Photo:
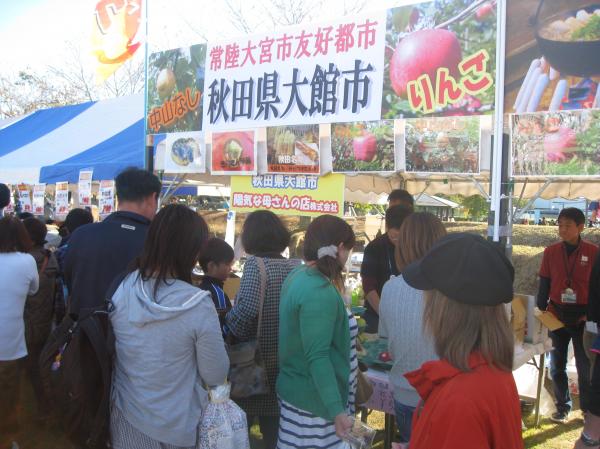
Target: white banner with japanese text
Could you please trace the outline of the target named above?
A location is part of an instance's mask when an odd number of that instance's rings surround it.
[[[205,129],[213,131],[283,125],[343,122],[380,119],[384,69],[384,58],[386,27],[386,13],[382,12],[347,17],[322,25],[303,25],[262,35],[247,36],[207,45],[204,104],[203,109]]]

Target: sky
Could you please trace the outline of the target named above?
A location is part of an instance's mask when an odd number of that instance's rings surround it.
[[[27,67],[42,70],[49,65],[55,67],[68,63],[68,52],[65,43],[69,42],[81,48],[82,53],[86,54],[94,8],[97,0],[0,0],[0,42],[2,58],[0,73],[9,72],[14,73]],[[227,10],[223,0],[149,0],[149,44],[151,51],[188,45],[203,42],[204,37],[211,40],[217,40],[242,34],[229,23]],[[341,6],[346,0],[329,0],[319,12],[319,19],[323,21],[338,16]],[[370,0],[364,10],[380,10],[404,3],[415,3],[420,0]],[[261,0],[232,0],[243,5],[249,16],[254,12],[253,4]]]

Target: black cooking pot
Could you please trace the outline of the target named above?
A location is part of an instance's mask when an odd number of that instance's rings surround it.
[[[545,26],[555,20],[564,20],[570,17],[575,17],[577,11],[572,11],[561,16],[555,16],[550,20],[544,21],[540,21],[540,14],[545,0],[540,0],[533,22],[535,29],[535,35],[540,51],[550,65],[562,74],[581,77],[588,77],[596,75],[600,75],[600,40],[588,41],[567,42],[551,40],[540,36],[540,30]],[[593,13],[593,11],[600,8],[600,4],[595,4],[586,7],[580,8],[589,13]]]

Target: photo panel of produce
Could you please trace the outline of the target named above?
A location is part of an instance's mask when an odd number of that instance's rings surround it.
[[[204,173],[206,169],[205,161],[206,157],[205,147],[203,137],[200,132],[187,132],[183,133],[172,133],[166,134],[166,145],[164,159],[164,171],[167,173]]]
[[[514,114],[511,118],[512,176],[600,176],[600,110],[579,110],[548,113]]]
[[[148,61],[147,90],[147,134],[171,133],[175,132],[198,131],[202,130],[202,98],[204,86],[206,47],[205,43],[192,46],[164,51],[150,54]]]
[[[382,121],[374,121],[331,124],[331,144],[333,172],[345,173],[360,172],[395,172],[394,135],[394,123],[392,119]]]
[[[427,173],[476,174],[480,173],[480,117],[475,115],[470,117],[457,117],[423,118],[406,120],[405,129],[405,155],[407,172]]]
[[[297,125],[295,126],[289,126],[271,127],[267,128],[267,161],[268,165],[267,172],[272,173],[306,174],[320,174],[319,137],[319,125]]]
[[[253,175],[257,173],[257,168],[256,164],[257,156],[256,135],[254,130],[247,131],[238,131],[212,132],[212,143],[211,147],[212,161],[211,173],[218,175]]]
[[[598,86],[600,79],[600,2],[596,0],[508,0],[507,5],[506,61],[505,78],[505,113],[513,113],[554,112],[562,110],[576,110],[592,108],[600,108],[600,90]]]
[[[382,118],[387,119],[429,116],[459,116],[492,113],[494,105],[495,91],[494,87],[497,7],[495,0],[433,0],[387,10],[387,25],[385,59],[385,70],[382,103]]]

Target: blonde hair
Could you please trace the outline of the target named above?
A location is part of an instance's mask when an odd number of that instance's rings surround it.
[[[513,363],[514,339],[504,305],[489,306],[465,304],[448,298],[436,289],[425,293],[425,302],[423,322],[425,328],[433,337],[435,348],[440,359],[445,359],[453,366],[462,371],[470,371],[469,364],[469,357],[472,352],[479,352],[488,363],[502,370],[511,372]]]
[[[396,243],[395,256],[397,267],[401,273],[407,265],[424,257],[436,241],[447,234],[445,229],[439,218],[432,214],[427,212],[416,212],[407,217],[404,221],[400,229],[400,233]]]

